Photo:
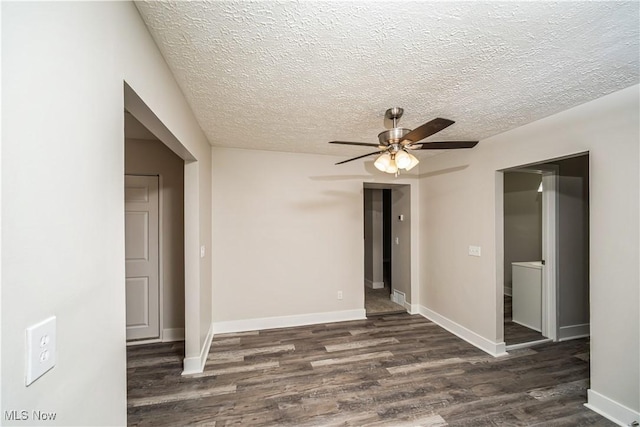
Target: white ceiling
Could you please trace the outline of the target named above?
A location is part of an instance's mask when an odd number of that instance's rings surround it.
[[[328,145],[329,140],[377,142],[377,134],[390,125],[382,120],[386,109],[397,105],[405,109],[401,127],[414,128],[436,117],[450,118],[457,123],[427,140],[483,139],[575,106],[639,82],[639,2],[623,2],[345,2],[271,2],[259,1],[167,2],[145,1],[135,3],[189,102],[211,145],[283,151],[351,155],[366,154],[367,148]]]

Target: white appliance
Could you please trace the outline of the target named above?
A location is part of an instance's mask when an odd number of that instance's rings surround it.
[[[514,322],[534,330],[541,332],[542,308],[542,261],[531,261],[529,262],[516,262],[512,263],[512,318]]]

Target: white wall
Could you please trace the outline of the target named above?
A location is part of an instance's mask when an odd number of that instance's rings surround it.
[[[161,208],[161,245],[163,293],[163,340],[167,341],[168,335],[184,334],[184,216],[184,162],[161,142],[156,140],[125,139],[125,174],[160,175]]]
[[[56,411],[56,420],[46,425],[126,425],[126,383],[124,261],[124,156],[123,81],[127,81],[174,135],[198,159],[200,187],[200,238],[207,246],[210,241],[210,149],[181,92],[132,3],[128,2],[3,2],[2,7],[2,231],[2,411],[16,409]],[[24,385],[24,346],[25,328],[51,315],[57,315],[57,363],[54,369],[28,387]],[[210,293],[210,260],[206,257],[200,262],[203,294]],[[203,302],[201,323],[210,324],[210,299]]]
[[[364,315],[363,261],[364,255],[363,232],[363,182],[417,183],[414,177],[404,175],[397,179],[390,175],[382,175],[367,161],[333,165],[342,158],[330,156],[213,148],[213,228],[214,322],[218,323],[299,315],[348,311]],[[343,301],[336,298],[340,289],[343,293]],[[417,258],[417,239],[413,239],[415,253]],[[412,276],[412,284],[417,284],[417,276]],[[417,185],[412,185],[412,190],[417,192]],[[418,218],[417,208],[412,217]]]
[[[638,85],[482,141],[475,149],[448,153],[423,160],[421,164],[420,201],[421,216],[420,227],[420,304],[489,340],[498,343],[503,341],[502,296],[502,233],[496,209],[499,192],[496,171],[588,151],[591,163],[590,215],[591,388],[601,395],[635,411],[640,410],[640,331],[638,311],[639,291],[639,143],[640,114]],[[467,256],[468,245],[482,246],[482,257]]]

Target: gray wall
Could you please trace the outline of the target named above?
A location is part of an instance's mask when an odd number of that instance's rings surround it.
[[[504,283],[505,293],[511,295],[512,283],[512,262],[535,261],[542,260],[542,194],[537,191],[541,181],[541,175],[533,173],[517,172],[505,172],[504,177]]]
[[[365,284],[370,287],[374,287],[378,288],[383,286],[383,191],[380,189],[368,189],[364,188],[364,199],[365,207],[364,216],[365,232],[364,236],[365,244]]]
[[[181,333],[175,329],[184,329],[184,162],[161,142],[156,140],[148,140],[126,139],[125,144],[125,174],[154,175],[160,175],[161,203],[161,257],[163,288],[163,325],[165,341],[169,334],[174,335]]]
[[[560,339],[577,334],[588,333],[589,313],[589,163],[588,156],[582,156],[555,162],[559,167],[559,191],[558,200],[559,204],[558,239],[558,292]]]
[[[607,411],[606,402],[614,402],[636,411],[640,410],[640,321],[638,307],[640,296],[638,260],[640,256],[639,234],[640,202],[638,188],[639,167],[640,89],[637,85],[487,139],[471,150],[452,150],[441,155],[421,159],[419,191],[420,204],[419,303],[426,309],[450,320],[499,345],[503,340],[503,318],[499,314],[503,296],[503,274],[496,275],[503,265],[503,246],[502,197],[503,186],[497,171],[588,152],[591,172],[589,182],[590,204],[590,297],[591,369],[589,403],[598,409]],[[482,257],[467,256],[468,245],[482,246]]]
[[[411,302],[411,237],[410,185],[403,185],[392,187],[392,262],[392,288],[405,293],[407,302]],[[398,219],[399,215],[404,215],[403,222]],[[395,244],[398,237],[399,244]]]

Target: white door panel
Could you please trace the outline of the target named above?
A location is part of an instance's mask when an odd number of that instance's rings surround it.
[[[149,261],[149,212],[144,212],[126,211],[125,216],[125,235],[126,259],[129,261]]]
[[[127,340],[151,339],[160,337],[159,276],[159,218],[158,176],[136,176],[126,175],[125,180],[125,246],[126,268],[126,312]]]
[[[126,316],[128,328],[144,328],[149,327],[150,323],[149,314],[149,282],[147,277],[126,278],[127,299]]]

